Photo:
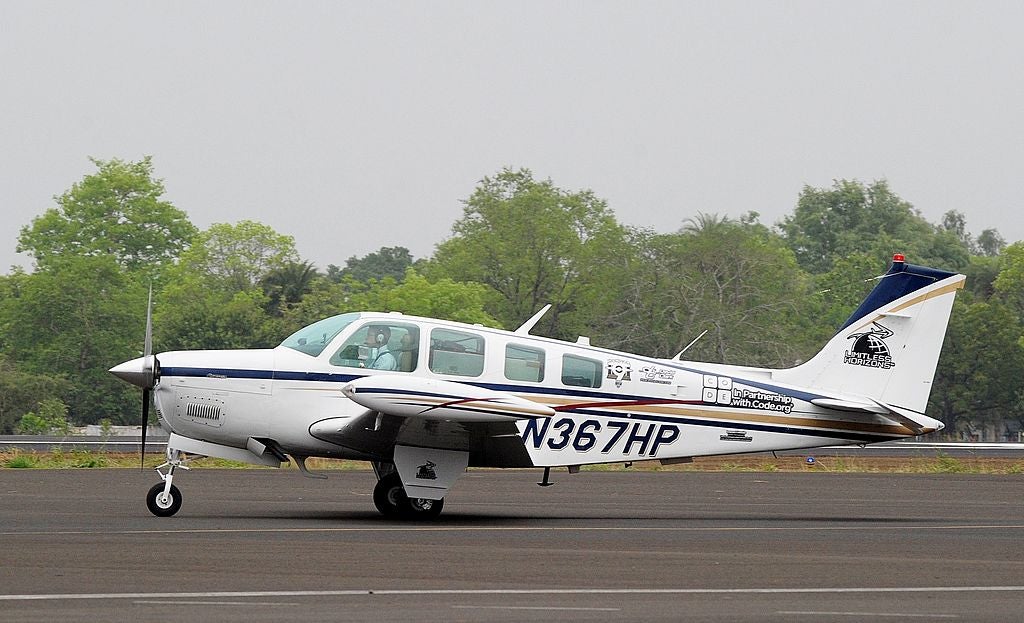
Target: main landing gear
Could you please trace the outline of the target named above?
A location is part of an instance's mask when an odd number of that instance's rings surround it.
[[[438,517],[443,508],[444,499],[433,500],[422,498],[409,498],[406,494],[400,477],[397,471],[392,471],[379,479],[373,493],[373,498],[375,506],[385,517],[409,520],[429,520]]]
[[[182,503],[182,496],[180,490],[172,484],[175,468],[187,470],[191,469],[185,463],[182,453],[178,450],[167,447],[167,461],[155,469],[163,482],[155,485],[148,491],[146,499],[148,509],[155,515],[161,517],[169,517],[177,513]],[[161,468],[167,468],[167,473],[162,472]]]

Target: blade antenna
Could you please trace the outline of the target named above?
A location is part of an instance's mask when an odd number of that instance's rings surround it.
[[[709,331],[706,329],[695,338],[672,359],[681,359],[682,355],[698,341]]]
[[[513,332],[522,335],[528,335],[533,328],[546,313],[551,308],[551,304],[547,304]]]

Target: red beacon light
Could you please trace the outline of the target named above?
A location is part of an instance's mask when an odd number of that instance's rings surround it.
[[[905,263],[905,258],[904,254],[900,253],[895,253],[893,256],[893,263]]]

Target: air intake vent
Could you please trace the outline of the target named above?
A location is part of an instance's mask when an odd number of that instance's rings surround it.
[[[175,415],[187,421],[217,428],[223,424],[225,401],[221,395],[211,395],[204,392],[188,391],[190,392],[176,392],[176,404]]]
[[[200,420],[210,422],[219,421],[221,414],[221,406],[216,404],[204,403],[188,403],[186,410],[186,416],[196,420]]]

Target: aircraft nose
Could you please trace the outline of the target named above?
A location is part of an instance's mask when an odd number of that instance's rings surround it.
[[[151,374],[146,370],[145,361],[146,357],[141,357],[124,362],[109,369],[110,373],[127,382],[140,387],[146,388],[151,386]]]

